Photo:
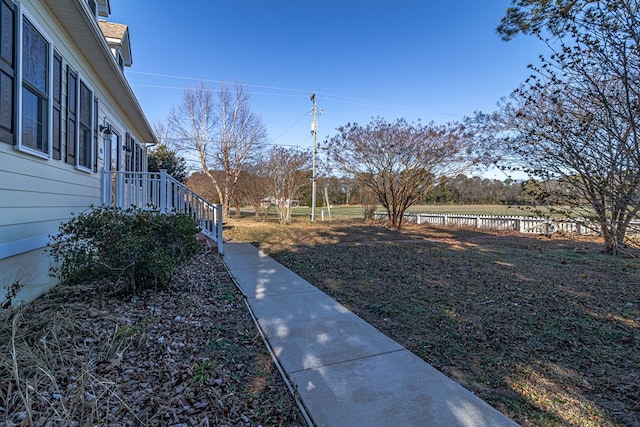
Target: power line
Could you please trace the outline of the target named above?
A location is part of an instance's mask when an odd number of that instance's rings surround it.
[[[306,117],[309,112],[306,112],[298,119],[276,138],[273,138],[276,140],[280,138],[290,130],[296,125],[303,119]]]
[[[126,71],[129,73],[159,77],[171,78],[178,79],[198,81],[210,82],[222,84],[227,84],[232,85],[236,83],[231,82],[220,80],[206,79],[183,76],[171,75],[155,73],[136,71]],[[266,89],[270,89],[288,91],[298,92],[303,93],[308,93],[308,91],[300,89],[278,87],[274,86],[251,84],[242,82],[242,85],[252,87],[256,87]]]
[[[161,89],[182,90],[193,89],[189,86],[176,86],[160,85],[140,84],[135,85],[138,87],[152,88]],[[247,91],[246,93],[254,95],[278,96],[289,97],[302,97],[302,95],[290,94],[273,93],[265,92],[261,92]],[[213,89],[214,90],[209,89],[208,92],[221,92],[220,88],[219,90]]]
[[[415,113],[422,112],[413,108],[364,99],[328,92],[322,92],[318,94],[322,100],[326,102],[334,102],[365,107],[376,107],[385,109]],[[292,97],[305,96],[310,91],[302,89],[246,83],[241,81],[242,86],[296,93],[292,94],[267,92],[248,92],[251,94],[269,96],[288,96]],[[196,78],[188,76],[173,75],[138,71],[127,71],[127,73],[183,80],[199,81],[231,85],[235,83],[222,80]],[[137,86],[143,87],[171,89],[179,89],[183,90],[189,88],[186,86],[179,87],[166,85],[154,85],[138,84]],[[454,114],[442,113],[436,113],[442,115],[459,116]]]
[[[300,144],[311,138],[311,136],[307,136],[297,144],[285,144],[273,142],[264,143],[263,145],[271,146],[288,147],[294,147],[299,148],[307,150],[311,147],[305,147]],[[196,138],[190,138],[170,137],[166,136],[161,138],[162,141],[173,142],[185,142],[192,141]],[[200,139],[199,141],[203,143],[220,143],[224,141],[218,139]]]

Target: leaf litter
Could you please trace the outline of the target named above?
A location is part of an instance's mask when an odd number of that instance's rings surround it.
[[[165,289],[130,297],[109,296],[104,284],[88,284],[72,287],[60,285],[35,301],[20,308],[1,310],[0,365],[0,427],[34,426],[305,426],[305,422],[263,343],[242,298],[219,257],[212,253],[205,253],[177,272],[171,285]]]

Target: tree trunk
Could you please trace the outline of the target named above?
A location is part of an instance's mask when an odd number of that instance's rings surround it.
[[[620,245],[619,236],[617,230],[611,228],[605,224],[602,224],[601,227],[605,245],[605,254],[617,256],[620,252]]]
[[[230,196],[229,184],[227,180],[225,178],[225,182],[222,201],[223,205],[223,217],[227,219],[230,215],[231,209],[229,196]]]

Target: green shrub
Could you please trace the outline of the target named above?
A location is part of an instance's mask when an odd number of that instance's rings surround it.
[[[73,217],[68,221],[60,225],[57,235],[53,236],[49,250],[56,264],[50,273],[64,283],[76,283],[84,281],[107,280],[116,285],[121,285],[126,293],[137,293],[145,289],[158,287],[166,284],[171,279],[176,268],[191,259],[200,249],[195,236],[199,230],[195,221],[188,215],[175,213],[165,215],[154,212],[134,208],[124,209],[112,207],[99,207]]]

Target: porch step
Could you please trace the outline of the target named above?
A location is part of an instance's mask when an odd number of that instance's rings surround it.
[[[211,251],[215,251],[218,252],[218,246],[216,242],[210,238],[204,235],[203,233],[199,232],[196,236],[197,241],[207,250]]]

